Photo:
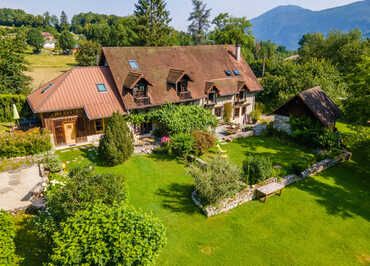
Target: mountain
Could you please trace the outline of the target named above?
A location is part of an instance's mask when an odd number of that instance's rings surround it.
[[[320,32],[326,34],[333,29],[347,31],[358,28],[363,32],[365,36],[370,37],[370,0],[356,2],[348,5],[318,11],[314,11],[291,5],[277,7],[251,20],[253,33],[257,40],[271,40],[279,45],[283,45],[292,50],[298,48],[298,42],[303,35],[307,33]]]

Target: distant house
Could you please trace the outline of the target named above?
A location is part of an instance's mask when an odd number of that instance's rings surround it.
[[[300,56],[298,55],[294,55],[290,56],[284,59],[284,61],[294,61],[298,60]]]
[[[54,37],[51,33],[47,32],[41,32],[41,33],[43,37],[45,42],[44,43],[43,48],[48,49],[55,49],[56,41],[54,38]]]
[[[341,115],[341,111],[337,106],[325,93],[320,87],[315,87],[310,89],[303,91],[299,93],[290,99],[283,105],[274,111],[275,115],[285,116],[286,117],[293,116],[297,117],[306,116],[318,121],[325,127],[334,126],[336,121]]]
[[[166,103],[199,105],[209,109],[217,118],[222,119],[224,104],[230,102],[233,107],[232,121],[239,122],[254,110],[255,94],[263,89],[246,61],[242,58],[239,46],[225,45],[213,45],[215,46],[153,47],[107,47],[102,49],[99,66],[95,67],[75,67],[31,93],[27,98],[33,112],[39,115],[44,127],[53,132],[55,145],[67,145],[85,142],[92,142],[100,137],[104,129],[104,119],[111,117],[113,112],[118,111],[123,115],[140,112],[147,112]],[[154,125],[149,124],[133,125],[136,136],[150,135]]]

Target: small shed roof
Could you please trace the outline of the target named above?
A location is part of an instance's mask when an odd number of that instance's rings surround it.
[[[279,111],[283,109],[287,105],[297,98],[298,96],[302,101],[308,108],[317,119],[326,127],[335,122],[340,117],[342,113],[335,103],[331,100],[323,90],[318,86],[313,88],[303,91],[299,93],[290,99],[283,105],[274,111],[274,114],[279,114]]]

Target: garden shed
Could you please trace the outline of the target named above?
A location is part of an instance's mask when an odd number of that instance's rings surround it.
[[[311,117],[312,119],[317,120],[325,127],[334,126],[336,121],[341,115],[341,111],[337,106],[327,95],[319,86],[301,92],[291,98],[284,104],[278,108],[273,112],[275,115],[287,117],[292,116],[298,117],[305,116]]]

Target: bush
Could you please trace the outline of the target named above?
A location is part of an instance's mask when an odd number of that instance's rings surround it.
[[[2,210],[0,210],[0,265],[14,265],[16,256],[15,253],[15,245],[14,240],[16,232],[16,230],[14,222],[12,218],[6,211]]]
[[[54,185],[50,185],[45,193],[45,197],[47,201],[47,212],[36,218],[35,223],[37,223],[41,233],[46,237],[50,237],[53,232],[57,229],[59,224],[75,214],[78,211],[85,208],[87,204],[92,204],[99,201],[111,207],[116,202],[127,202],[128,196],[127,188],[125,180],[123,177],[110,174],[97,174],[94,170],[87,166],[83,168],[76,168],[71,170],[68,176],[64,178],[63,182],[58,182]]]
[[[166,244],[165,230],[163,225],[155,218],[150,215],[142,213],[124,205],[116,205],[109,207],[103,204],[90,205],[88,209],[77,212],[75,216],[68,219],[63,225],[63,231],[55,233],[53,237],[55,244],[51,258],[52,265],[146,265],[153,264],[158,256],[161,250]]]
[[[173,135],[170,139],[170,153],[171,153],[177,156],[184,157],[190,154],[193,150],[194,140],[192,136],[192,135],[185,133],[178,133],[180,134]]]
[[[208,151],[210,149],[216,144],[216,140],[213,135],[206,131],[193,131],[192,134],[194,141],[194,150],[197,155],[201,155]]]
[[[248,156],[244,162],[243,163],[243,169],[244,175],[246,178],[246,182],[251,185],[257,184],[269,178],[273,177],[273,167],[270,158],[263,156]]]
[[[38,154],[48,151],[51,149],[50,137],[47,131],[31,130],[31,131],[19,133],[7,133],[2,135],[0,139],[0,158],[7,158],[23,156]]]
[[[171,135],[170,136],[180,133],[190,133],[194,130],[207,130],[211,127],[216,127],[218,123],[217,118],[212,114],[210,110],[206,109],[203,107],[195,105],[177,105],[167,104],[159,109],[148,114],[148,116],[144,121],[153,121],[158,124],[158,128],[156,133],[159,137]]]
[[[233,196],[242,189],[242,185],[240,171],[237,167],[230,163],[227,159],[218,156],[213,158],[208,162],[207,166],[201,166],[195,163],[190,165],[188,169],[189,174],[194,178],[195,184],[195,188],[200,199],[204,204],[216,204],[225,199]]]
[[[303,171],[310,167],[310,162],[306,160],[302,160],[304,161],[296,161],[292,163],[291,167],[291,171],[295,174],[299,176],[300,176]]]
[[[63,167],[61,161],[55,156],[50,156],[48,155],[40,162],[44,163],[44,168],[50,172],[52,174],[61,172],[63,169]]]
[[[13,116],[13,111],[12,107],[14,103],[15,104],[21,118],[29,118],[32,114],[32,112],[27,102],[26,97],[27,96],[21,95],[0,94],[0,122],[10,122],[14,121]]]
[[[113,166],[120,164],[126,161],[132,154],[134,150],[133,141],[133,135],[128,127],[126,122],[124,118],[117,112],[115,112],[105,128],[104,136],[101,138],[99,146],[99,153],[101,157],[108,165]]]
[[[262,103],[260,103],[256,102],[253,110],[250,115],[253,121],[257,121],[259,120],[262,113],[262,111],[264,107]]]
[[[225,103],[224,106],[223,120],[227,123],[230,123],[232,114],[232,103],[228,102],[229,103]]]

